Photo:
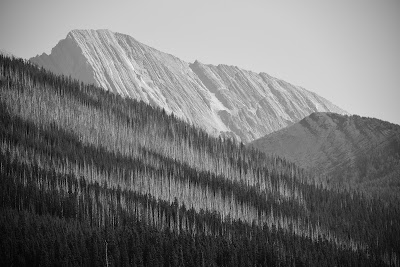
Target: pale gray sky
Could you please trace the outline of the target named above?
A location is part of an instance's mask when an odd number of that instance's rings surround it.
[[[232,1],[204,0],[200,1],[182,0],[101,1],[65,0],[0,0],[0,47],[20,57],[29,58],[43,52],[50,53],[51,49],[73,29],[106,29],[127,34],[141,42],[190,62],[197,59],[203,63],[233,65],[258,72],[264,72],[315,92],[351,113],[381,119],[400,124],[400,0],[334,0],[330,1],[318,0],[278,0],[274,1],[258,0]]]

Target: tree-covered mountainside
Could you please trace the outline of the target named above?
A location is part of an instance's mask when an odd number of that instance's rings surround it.
[[[192,126],[161,110],[140,102],[104,91],[63,76],[56,76],[25,61],[0,56],[0,260],[5,266],[20,265],[167,266],[331,266],[358,265],[362,266],[399,265],[400,245],[400,207],[354,193],[330,190],[310,180],[307,173],[284,159],[269,156],[228,139],[211,137],[203,130]]]
[[[372,118],[361,117],[356,115],[349,116],[332,113],[314,113],[294,125],[268,135],[253,142],[251,146],[256,147],[268,154],[273,154],[287,159],[306,169],[313,171],[324,182],[334,187],[345,187],[360,190],[369,195],[375,195],[391,200],[400,199],[400,126],[387,122]]]

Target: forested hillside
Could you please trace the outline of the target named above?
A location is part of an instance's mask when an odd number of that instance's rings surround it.
[[[269,156],[228,139],[211,137],[204,131],[189,125],[162,110],[137,101],[119,96],[63,76],[56,76],[25,61],[0,56],[0,253],[0,261],[6,266],[36,265],[151,266],[309,266],[356,265],[363,266],[392,265],[399,266],[400,244],[400,206],[382,203],[379,199],[368,199],[359,194],[329,190],[311,180],[306,172],[281,158]]]

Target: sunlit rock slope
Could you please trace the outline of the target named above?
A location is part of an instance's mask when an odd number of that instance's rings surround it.
[[[314,112],[325,111],[340,113],[346,113],[327,100],[311,92],[265,74],[244,70],[234,66],[220,65],[216,66],[203,64],[197,61],[189,63],[169,54],[157,50],[141,43],[130,36],[105,30],[73,30],[53,48],[50,56],[44,53],[31,59],[31,61],[57,74],[69,75],[87,83],[93,83],[113,92],[140,100],[162,108],[193,124],[203,128],[213,135],[224,135],[233,137],[246,143],[292,124]]]

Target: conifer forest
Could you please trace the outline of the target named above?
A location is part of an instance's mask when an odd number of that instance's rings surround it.
[[[189,124],[159,108],[88,85],[64,76],[57,76],[24,60],[0,56],[0,266],[400,266],[400,204],[363,195],[359,192],[330,187],[302,169],[282,158],[270,156],[228,138],[211,136],[198,127]]]

